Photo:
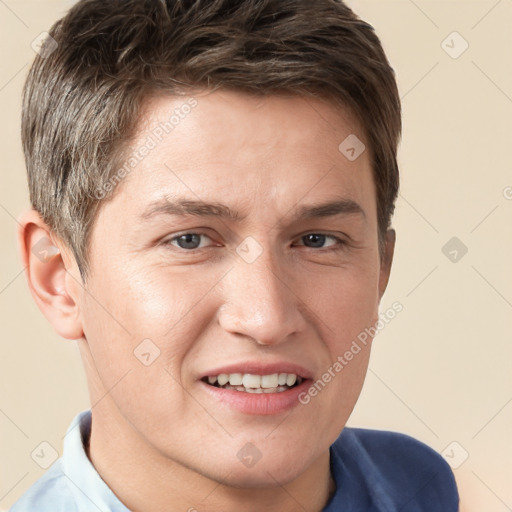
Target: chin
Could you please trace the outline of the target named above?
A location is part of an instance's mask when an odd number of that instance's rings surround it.
[[[226,468],[229,473],[227,477],[219,480],[222,484],[236,488],[251,489],[273,488],[289,484],[302,474],[308,468],[303,465],[302,461],[287,460],[285,464],[286,468],[285,470],[283,464],[276,464],[272,462],[264,462],[262,458],[255,466],[248,468],[240,464]]]
[[[274,488],[281,485],[286,485],[293,481],[306,471],[316,459],[312,454],[296,448],[269,446],[260,452],[252,445],[248,445],[243,449],[238,451],[235,457],[227,456],[226,452],[220,457],[212,457],[208,460],[202,459],[199,463],[198,472],[211,479],[223,484],[236,488],[254,489],[263,488]],[[204,462],[208,463],[207,467]]]

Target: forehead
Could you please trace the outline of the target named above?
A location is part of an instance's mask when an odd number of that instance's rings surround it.
[[[180,97],[163,95],[146,100],[135,136],[125,154],[125,162],[131,161],[127,175],[120,184],[122,200],[126,205],[137,204],[139,212],[146,211],[149,204],[165,197],[177,196],[191,200],[209,200],[240,205],[258,204],[268,207],[279,205],[282,210],[288,207],[287,200],[297,206],[302,198],[311,202],[329,193],[333,196],[362,201],[364,195],[374,195],[368,151],[364,151],[355,159],[348,158],[344,147],[358,140],[363,148],[365,134],[350,110],[337,107],[330,102],[296,95],[251,96],[241,92],[222,90]]]
[[[252,95],[239,91],[221,89],[213,92],[203,91],[181,97],[160,95],[147,98],[142,108],[137,131],[137,142],[141,143],[141,138],[150,134],[170,142],[180,134],[187,135],[201,134],[201,138],[208,134],[212,136],[209,140],[210,145],[235,149],[242,144],[248,146],[263,146],[271,149],[288,142],[292,144],[300,140],[317,142],[321,137],[328,144],[333,143],[337,148],[341,138],[353,134],[362,139],[366,138],[363,128],[351,110],[327,100],[286,93],[261,96]],[[277,139],[268,137],[277,133],[281,136]]]

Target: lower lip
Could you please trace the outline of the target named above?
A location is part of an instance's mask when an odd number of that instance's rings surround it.
[[[200,383],[209,395],[231,408],[247,414],[260,415],[275,415],[287,411],[300,404],[298,396],[303,392],[307,391],[310,385],[310,379],[305,379],[301,384],[282,392],[268,393],[251,393],[215,387],[202,381]]]

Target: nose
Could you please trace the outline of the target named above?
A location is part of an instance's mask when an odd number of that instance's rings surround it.
[[[222,328],[227,332],[248,337],[260,345],[275,345],[285,342],[293,335],[304,331],[306,324],[306,315],[305,302],[300,295],[300,290],[295,289],[291,276],[293,269],[289,268],[284,272],[269,249],[265,249],[261,255],[250,264],[241,258],[235,258],[234,268],[230,271],[222,283],[224,302],[219,311],[219,321]]]

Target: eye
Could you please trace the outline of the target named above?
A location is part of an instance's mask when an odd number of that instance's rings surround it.
[[[303,236],[299,239],[305,241],[304,245],[310,248],[336,248],[336,246],[342,247],[341,246],[345,245],[345,241],[342,239],[333,235],[324,234],[320,233],[311,233]],[[324,245],[326,241],[330,239],[335,242],[327,246]]]
[[[211,240],[206,234],[202,233],[188,232],[190,233],[183,233],[167,240],[163,243],[167,244],[177,246],[173,243],[176,242],[178,248],[188,250],[192,250],[199,249],[204,247],[204,245],[201,245],[201,237]]]
[[[212,239],[204,233],[196,232],[189,232],[176,235],[173,237],[163,241],[164,245],[171,245],[180,249],[191,252],[195,250],[204,248],[210,246],[206,243],[208,242],[202,243],[204,239],[212,241]],[[338,249],[347,244],[344,240],[336,236],[322,233],[310,233],[302,236],[299,240],[303,241],[303,245],[309,248],[318,249]]]

